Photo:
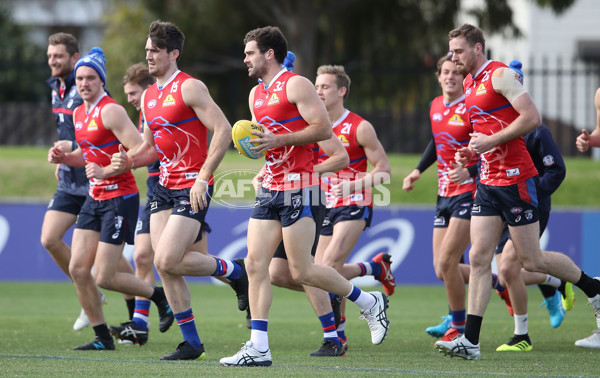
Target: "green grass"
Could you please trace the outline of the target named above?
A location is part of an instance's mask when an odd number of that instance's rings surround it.
[[[158,320],[155,307],[151,307],[151,329],[149,342],[144,346],[116,345],[117,351],[72,351],[71,347],[88,342],[94,337],[90,327],[75,333],[71,327],[80,309],[71,283],[22,283],[0,282],[0,364],[2,375],[27,376],[192,376],[324,376],[352,376],[371,377],[377,375],[445,376],[449,375],[466,376],[596,376],[600,375],[599,351],[576,348],[573,344],[575,340],[588,336],[595,327],[593,311],[586,305],[586,299],[581,291],[576,291],[576,305],[557,330],[550,327],[546,310],[538,305],[542,300],[538,288],[530,288],[529,328],[534,347],[533,352],[511,353],[497,353],[494,348],[510,339],[513,329],[513,321],[499,297],[493,294],[484,321],[481,337],[482,355],[480,361],[467,361],[442,356],[433,346],[434,339],[424,332],[425,327],[437,324],[447,308],[443,286],[401,286],[391,298],[388,313],[391,324],[390,332],[382,345],[372,346],[366,322],[358,319],[358,310],[353,304],[348,304],[347,325],[349,348],[346,358],[308,358],[307,354],[319,347],[322,337],[319,324],[304,294],[275,288],[269,327],[274,366],[267,368],[228,368],[218,365],[219,358],[234,354],[249,337],[250,331],[245,328],[245,314],[237,310],[235,296],[230,288],[224,286],[191,284],[192,303],[200,335],[208,354],[204,361],[184,362],[165,362],[159,360],[160,356],[171,352],[182,339],[177,325],[164,334],[157,332]],[[125,320],[126,310],[122,297],[115,292],[105,292],[110,303],[103,307],[108,324],[115,324]]]
[[[55,193],[54,165],[47,163],[47,148],[25,147],[0,146],[0,159],[3,163],[0,172],[0,200],[46,201]],[[561,186],[553,196],[553,207],[598,207],[598,184],[600,180],[600,162],[583,157],[565,159],[567,167],[567,177]],[[390,154],[389,157],[392,168],[392,180],[386,187],[390,193],[391,203],[407,205],[435,205],[437,190],[437,177],[435,165],[428,169],[416,183],[416,187],[410,194],[402,191],[402,180],[418,163],[420,156],[412,155]],[[233,151],[229,151],[216,173],[238,170],[258,171],[265,160],[250,160]],[[145,198],[145,185],[146,173],[145,169],[138,169],[134,171],[142,199]],[[249,201],[253,199],[249,192],[245,199]]]

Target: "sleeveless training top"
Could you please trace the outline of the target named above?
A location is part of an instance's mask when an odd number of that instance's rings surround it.
[[[491,79],[494,71],[499,68],[508,67],[502,63],[495,61],[489,61],[480,68],[474,79],[470,74],[464,79],[465,101],[474,131],[490,135],[503,129],[515,120],[519,115],[505,97],[499,94],[494,90]],[[506,186],[516,184],[536,175],[537,171],[526,148],[523,137],[519,137],[508,142],[497,146],[487,152],[480,155],[480,183],[495,186]]]
[[[340,118],[333,125],[333,131],[340,141],[348,154],[350,161],[348,166],[335,174],[328,177],[328,185],[326,193],[326,201],[327,208],[331,208],[351,205],[372,206],[372,196],[370,188],[357,191],[346,197],[342,198],[335,197],[331,192],[332,185],[331,178],[339,178],[353,181],[361,178],[366,174],[368,161],[363,147],[357,143],[356,134],[358,126],[365,119],[347,109]],[[327,156],[321,148],[319,151],[319,163],[325,160]]]
[[[119,151],[118,147],[120,143],[114,134],[109,130],[105,128],[102,121],[101,112],[104,106],[117,103],[105,93],[98,99],[96,104],[91,107],[90,111],[86,113],[85,104],[83,104],[74,111],[75,133],[76,139],[82,151],[85,161],[95,163],[102,167],[110,165],[112,156]],[[131,171],[126,172],[103,180],[95,179],[89,179],[89,195],[95,200],[101,201],[139,192],[133,175]]]
[[[144,97],[144,113],[147,126],[152,130],[156,147],[160,161],[160,173],[159,184],[169,189],[183,189],[192,187],[206,159],[207,153],[207,129],[197,117],[195,111],[183,102],[181,90],[182,83],[194,77],[177,70],[161,89],[156,82],[146,90]]]
[[[463,96],[449,104],[445,104],[442,96],[438,96],[432,102],[430,108],[430,114],[431,126],[436,148],[438,180],[438,195],[442,197],[453,197],[468,192],[475,192],[476,184],[472,178],[460,184],[454,183],[448,176],[449,171],[455,168],[450,164],[454,162],[455,152],[459,149],[467,146],[470,140],[469,134],[472,130],[467,113]],[[476,164],[477,160],[475,159],[466,166]]]
[[[286,89],[288,80],[296,74],[283,69],[273,79],[268,87],[262,82],[255,89],[253,101],[253,111],[257,122],[275,134],[283,134],[304,129],[307,125],[306,121],[302,118],[296,106],[288,101]],[[279,191],[303,188],[313,185],[318,185],[319,181],[313,171],[313,157],[312,144],[307,145],[277,147],[267,151],[266,157],[265,176],[262,184],[264,188]]]

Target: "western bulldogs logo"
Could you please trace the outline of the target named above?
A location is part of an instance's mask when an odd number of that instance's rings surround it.
[[[530,222],[533,218],[533,210],[530,209],[525,211],[525,217],[528,222]]]

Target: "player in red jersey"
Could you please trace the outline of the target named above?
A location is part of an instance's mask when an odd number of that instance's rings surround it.
[[[66,153],[56,146],[50,149],[48,158],[51,163],[63,163],[73,166],[84,166],[90,182],[88,195],[77,220],[72,242],[73,248],[69,268],[80,301],[93,326],[96,337],[93,342],[73,348],[77,350],[114,350],[114,345],[104,318],[100,297],[96,284],[107,289],[150,298],[167,313],[170,309],[163,291],[139,279],[132,274],[117,271],[125,241],[132,245],[139,206],[139,194],[132,172],[114,174],[111,165],[111,157],[122,144],[131,149],[142,144],[142,139],[123,108],[114,101],[105,90],[106,75],[104,54],[101,48],[93,48],[90,53],[78,61],[75,66],[75,78],[78,92],[85,102],[74,111],[75,135],[78,145],[75,151]],[[172,315],[167,314],[164,320],[173,322]],[[90,271],[94,265],[93,277]]]
[[[450,310],[449,316],[441,325],[427,328],[427,333],[445,340],[450,340],[459,333],[463,333],[466,319],[465,300],[465,287],[459,264],[463,253],[469,244],[469,232],[472,206],[475,189],[475,183],[466,170],[460,170],[454,159],[454,155],[457,150],[468,145],[472,129],[466,110],[462,85],[463,75],[459,73],[450,56],[446,55],[437,61],[437,76],[443,95],[435,98],[430,106],[430,117],[434,143],[429,144],[418,166],[404,180],[402,189],[409,193],[414,187],[414,182],[420,178],[421,173],[437,159],[438,185],[438,194],[433,233],[433,262],[436,274],[444,283]],[[453,175],[465,175],[460,180],[461,184],[456,184],[452,179]],[[468,167],[477,169],[476,165],[477,161],[473,160]]]
[[[226,260],[210,256],[197,248],[201,228],[208,210],[212,188],[212,174],[222,159],[231,141],[231,126],[210,95],[204,83],[179,70],[177,64],[182,52],[185,36],[177,26],[169,22],[154,21],[151,25],[145,48],[149,71],[158,80],[144,92],[141,102],[146,126],[143,145],[132,153],[113,154],[113,168],[118,170],[151,163],[156,157],[157,152],[161,163],[159,180],[151,205],[151,238],[155,253],[154,262],[184,339],[173,353],[160,357],[164,360],[189,360],[205,358],[204,347],[198,335],[191,306],[191,295],[184,276],[213,276],[236,280],[244,276],[243,266],[232,260]],[[207,130],[213,131],[213,136],[207,152]]]
[[[266,161],[262,183],[248,226],[248,255],[246,261],[249,279],[249,296],[252,318],[251,338],[236,355],[220,359],[220,364],[227,366],[270,366],[272,361],[268,340],[268,313],[272,300],[272,291],[269,273],[269,264],[276,249],[282,239],[285,245],[292,277],[299,283],[320,288],[336,294],[346,296],[359,306],[371,330],[372,342],[378,345],[385,338],[389,325],[386,314],[387,296],[381,293],[366,293],[355,287],[333,268],[312,263],[310,254],[316,232],[314,219],[322,207],[318,175],[314,173],[312,144],[330,138],[332,134],[327,113],[312,84],[308,79],[288,71],[282,65],[287,53],[287,41],[278,28],[270,26],[249,31],[244,38],[245,63],[250,77],[256,79],[260,78],[263,82],[251,90],[249,97],[249,105],[253,120],[261,124],[263,132],[253,132],[258,135],[259,151],[266,151]]]
[[[588,296],[596,314],[600,317],[600,280],[593,279],[584,273],[566,255],[555,252],[541,252],[539,242],[539,216],[537,206],[537,171],[526,148],[523,136],[541,125],[541,117],[533,101],[522,85],[515,71],[500,62],[486,60],[485,54],[485,41],[482,30],[466,24],[449,32],[449,45],[452,57],[460,73],[464,74],[465,101],[474,131],[468,146],[457,151],[456,161],[464,165],[477,153],[480,158],[480,180],[472,209],[470,262],[471,266],[467,321],[464,334],[448,342],[438,341],[435,346],[444,354],[469,359],[478,359],[480,355],[479,336],[484,313],[490,298],[491,261],[505,221],[508,225],[512,242],[517,256],[526,270],[546,273],[575,284]]]

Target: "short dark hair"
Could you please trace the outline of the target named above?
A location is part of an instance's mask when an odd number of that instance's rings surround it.
[[[243,42],[245,46],[249,41],[256,41],[259,51],[263,54],[270,49],[273,49],[276,61],[280,64],[283,64],[287,54],[287,41],[280,29],[278,27],[268,26],[267,27],[259,28],[249,31],[246,35]]]
[[[348,97],[350,88],[351,81],[349,77],[345,71],[344,66],[340,65],[323,65],[317,68],[317,75],[326,74],[330,74],[335,76],[336,84],[338,88],[346,87],[346,92],[344,96],[344,100]]]
[[[442,67],[445,62],[447,61],[452,62],[452,53],[448,53],[440,58],[437,62],[437,76],[440,76]]]
[[[178,61],[182,54],[185,36],[181,30],[174,24],[169,22],[164,22],[159,20],[155,20],[150,25],[148,38],[149,38],[154,46],[160,49],[166,48],[167,52],[170,52],[178,49],[179,53]]]
[[[136,63],[128,68],[125,75],[122,80],[123,85],[128,83],[132,83],[137,84],[143,88],[146,88],[154,83],[155,81],[154,77],[150,74],[147,65],[144,63]]]
[[[70,56],[80,52],[78,40],[71,34],[67,33],[60,32],[50,35],[48,41],[50,45],[65,45],[66,49]]]
[[[475,44],[480,43],[482,47],[482,51],[485,51],[485,39],[482,30],[470,24],[464,24],[457,28],[450,31],[448,35],[449,40],[459,37],[463,37],[471,46],[475,46]]]

